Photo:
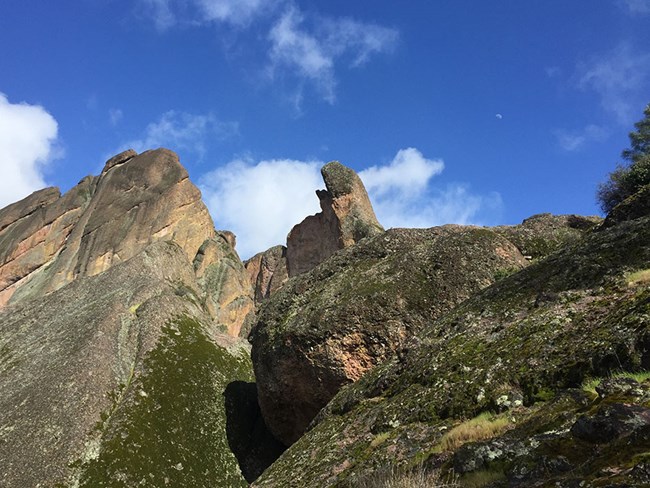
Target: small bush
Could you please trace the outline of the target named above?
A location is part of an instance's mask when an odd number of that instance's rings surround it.
[[[603,212],[607,214],[617,205],[646,185],[650,184],[650,103],[644,110],[645,118],[635,124],[636,131],[629,133],[631,147],[623,151],[622,156],[630,164],[626,165],[619,165],[609,176],[608,180],[600,185],[597,191],[597,199]]]

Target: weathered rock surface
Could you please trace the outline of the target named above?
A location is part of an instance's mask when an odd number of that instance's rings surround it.
[[[524,404],[501,414],[510,424],[490,434],[494,439],[471,444],[471,437],[456,460],[462,482],[489,478],[494,486],[588,486],[638,486],[646,477],[650,430],[647,426],[647,410],[650,406],[647,383],[638,388],[604,386],[602,396],[571,393],[589,377],[607,377],[620,370],[634,371],[650,369],[650,289],[645,281],[628,282],[627,274],[647,270],[650,259],[650,217],[641,217],[598,232],[587,232],[583,238],[482,290],[458,306],[423,325],[421,331],[392,357],[337,393],[311,424],[310,430],[293,445],[256,481],[255,486],[352,486],[368,474],[386,465],[404,466],[423,461],[430,469],[452,469],[457,446],[446,451],[445,433],[478,413],[497,410],[505,389],[521,392]],[[325,266],[363,247],[363,243],[331,259],[312,272],[292,281],[263,308],[260,327],[275,305],[287,322],[261,331],[281,358],[289,355],[284,349],[298,349],[304,356],[320,346],[311,329],[345,309],[347,295],[358,303],[352,286],[333,301],[329,296],[319,303],[312,297],[301,304],[309,319],[302,322],[301,334],[283,332],[299,328],[291,306],[301,298],[299,285],[320,271],[326,281]],[[614,406],[620,421],[605,442],[588,442],[570,432],[581,417],[587,425],[606,421],[606,404],[639,406],[629,410]],[[393,293],[393,304],[404,296]],[[377,295],[376,308],[381,310],[381,297]]]
[[[334,160],[320,169],[327,189],[315,192],[319,199],[322,212],[307,218],[291,230],[287,238],[287,264],[290,277],[309,271],[340,249],[350,246],[364,238],[382,233],[384,229],[378,222],[364,186],[357,173]]]
[[[264,300],[268,298],[278,291],[288,278],[288,274],[286,256],[286,246],[279,245],[271,248],[266,251],[257,254],[247,260],[244,264],[250,280],[254,288],[254,297],[256,304],[260,304]]]
[[[4,303],[51,292],[79,277],[96,275],[108,269],[113,265],[127,260],[155,241],[173,239],[186,253],[189,259],[193,259],[203,242],[214,235],[214,226],[197,188],[189,181],[187,171],[180,165],[177,154],[165,149],[157,149],[137,155],[131,150],[109,159],[100,177],[85,179],[60,199],[54,200],[50,195],[37,210],[29,213],[35,196],[15,204],[26,210],[10,209],[7,213],[13,215],[26,214],[23,218],[16,220],[0,232],[9,239],[3,248],[4,262],[0,268],[0,293],[4,293]],[[56,255],[56,259],[49,266],[45,265]]]
[[[235,337],[239,336],[243,326],[246,333],[249,328],[247,324],[252,321],[254,310],[253,290],[244,266],[234,248],[234,234],[221,232],[216,237],[208,239],[201,245],[194,260],[194,267],[198,281],[204,293],[205,302],[209,312],[215,319],[216,323],[224,327],[228,334]]]
[[[41,190],[18,202],[0,210],[0,308],[8,302],[17,289],[51,262],[60,252],[90,201],[96,187],[96,179],[88,176],[62,197],[57,188],[48,188]]]
[[[567,244],[578,239],[585,233],[601,223],[602,219],[598,217],[587,217],[576,215],[553,215],[549,213],[544,213],[527,218],[521,224],[512,226],[497,226],[492,229],[507,238],[526,256],[530,259],[539,259],[547,256]]]
[[[176,243],[160,240],[127,261],[95,276],[80,278],[43,297],[8,306],[0,312],[0,460],[0,485],[10,487],[45,486],[246,486],[229,446],[226,433],[227,418],[222,395],[230,381],[251,381],[252,373],[246,345],[222,333],[201,304],[201,290],[185,251]]]
[[[394,229],[339,252],[310,272],[291,279],[262,306],[250,337],[261,408],[268,425],[277,438],[289,445],[298,439],[318,412],[342,386],[359,379],[365,372],[403,347],[412,335],[480,289],[493,283],[500,271],[523,267],[527,263],[519,251],[506,239],[486,228],[450,226],[429,229]]]

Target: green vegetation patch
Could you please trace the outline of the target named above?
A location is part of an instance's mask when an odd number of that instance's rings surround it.
[[[145,359],[142,373],[128,387],[126,398],[104,422],[104,431],[98,457],[88,462],[83,468],[80,483],[81,487],[172,486],[212,487],[219,486],[248,486],[240,473],[236,460],[228,446],[226,434],[226,417],[223,394],[226,385],[235,380],[251,381],[252,377],[250,361],[246,355],[234,356],[208,339],[197,320],[186,317],[173,320],[162,328],[163,334],[155,349]]]

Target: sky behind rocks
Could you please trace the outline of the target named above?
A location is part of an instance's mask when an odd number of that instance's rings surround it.
[[[375,2],[260,0],[63,0],[56,2],[25,0],[0,4],[0,207],[49,184],[67,190],[87,174],[98,174],[107,158],[130,146],[139,151],[162,146],[177,150],[193,181],[200,186],[218,228],[231,228],[238,236],[238,249],[244,257],[283,241],[291,226],[319,208],[314,190],[323,187],[318,171],[324,162],[337,159],[361,173],[383,226],[431,226],[449,222],[485,224],[515,223],[538,212],[596,214],[595,186],[615,167],[632,126],[650,100],[650,0],[632,0],[515,2],[445,1]]]

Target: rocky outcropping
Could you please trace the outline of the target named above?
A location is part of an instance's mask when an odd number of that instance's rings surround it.
[[[219,232],[216,237],[206,240],[199,249],[194,261],[194,267],[198,282],[204,294],[204,300],[210,314],[214,317],[217,324],[221,326],[232,336],[238,337],[243,327],[245,336],[250,328],[249,323],[253,320],[254,309],[253,290],[243,265],[233,246],[235,242],[233,233],[227,232]]]
[[[278,291],[288,278],[288,274],[286,256],[286,246],[279,245],[271,248],[266,251],[257,254],[247,260],[244,264],[250,280],[254,288],[254,299],[257,304],[268,298]]]
[[[532,216],[524,220],[521,224],[509,226],[497,226],[492,229],[507,238],[529,259],[535,260],[543,258],[554,252],[573,241],[577,240],[585,233],[593,229],[603,221],[600,217],[592,216],[588,217],[576,215],[553,215],[549,213],[545,213]]]
[[[477,227],[446,226],[432,229],[394,229],[339,252],[311,271],[289,280],[284,287],[263,304],[250,337],[261,408],[269,427],[278,439],[289,445],[298,439],[321,408],[345,385],[361,378],[370,368],[390,357],[424,326],[496,279],[502,271],[522,268],[527,262],[516,247],[495,232]]]
[[[319,199],[322,212],[307,218],[291,230],[287,238],[287,259],[288,273],[290,277],[309,271],[340,249],[350,246],[364,238],[382,233],[384,229],[378,222],[364,186],[357,173],[334,160],[320,169],[327,189],[315,192]]]
[[[635,371],[650,369],[650,291],[645,280],[628,278],[646,274],[650,256],[650,217],[640,217],[598,232],[587,232],[584,237],[479,292],[455,308],[431,320],[390,359],[366,373],[360,380],[340,390],[312,422],[310,429],[257,480],[255,486],[354,486],[369,474],[388,465],[409,465],[422,461],[428,469],[455,470],[463,483],[489,479],[497,486],[578,486],[640,486],[650,480],[647,459],[639,453],[647,452],[649,425],[647,381],[644,386],[617,383],[598,390],[598,399],[575,388],[589,389],[589,378],[609,377],[622,370]],[[290,306],[284,306],[286,323],[262,332],[282,358],[290,348],[305,356],[320,347],[321,340],[310,332],[318,317],[335,317],[338,309],[345,310],[345,300],[310,297],[314,306],[300,328]],[[471,430],[465,422],[481,413],[502,411],[511,408],[496,418],[484,415],[471,420]],[[392,293],[393,304],[405,298],[398,292]],[[381,310],[382,298],[378,293],[376,307]],[[322,370],[313,372],[318,379]]]
[[[187,172],[180,164],[177,154],[165,149],[157,149],[137,155],[132,149],[110,159],[98,178],[87,177],[62,197],[55,198],[59,190],[47,189],[9,207],[0,216],[0,240],[3,244],[0,259],[0,304],[49,293],[80,277],[96,275],[135,255],[152,242],[173,239],[185,252],[189,259],[193,259],[203,242],[215,234],[213,223],[197,189],[189,180]]]

